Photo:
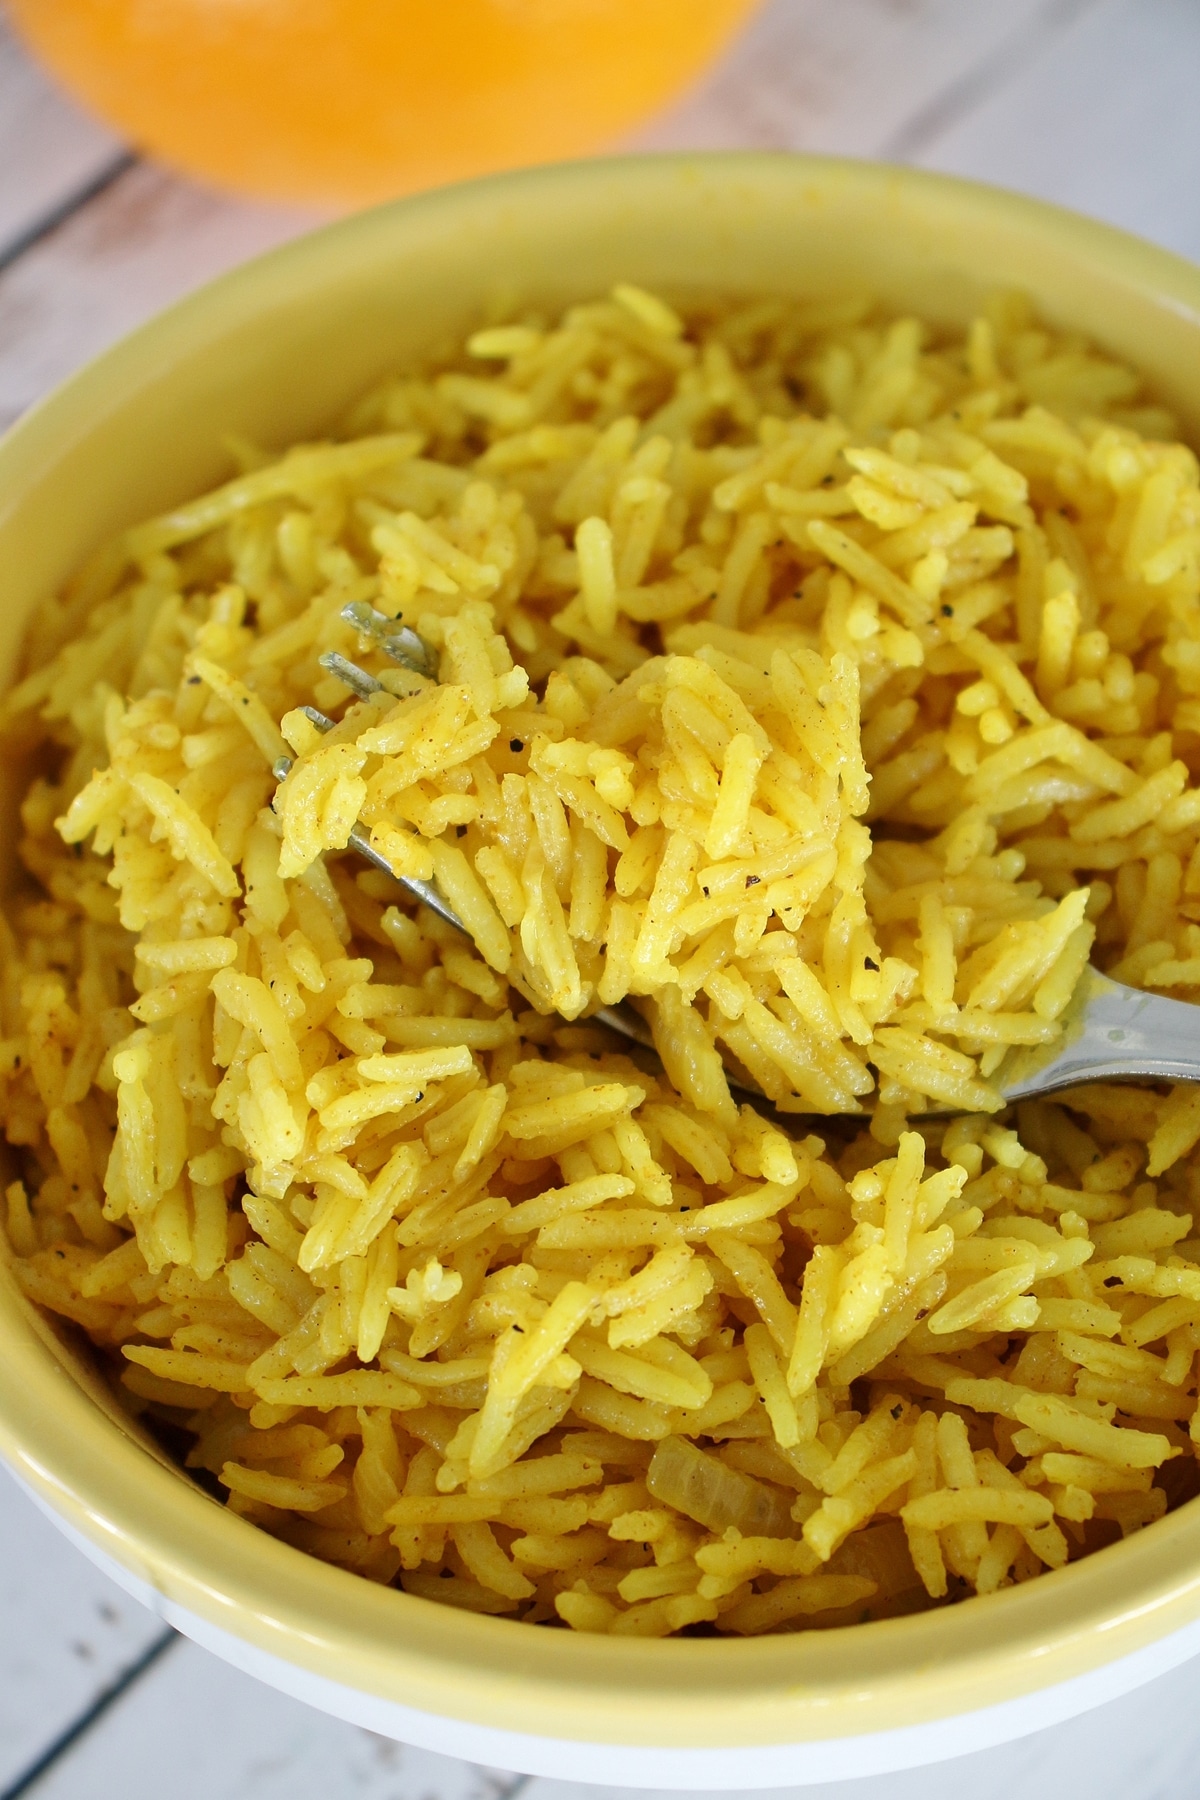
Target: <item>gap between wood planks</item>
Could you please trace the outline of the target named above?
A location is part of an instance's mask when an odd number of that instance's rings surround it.
[[[1090,11],[1094,11],[1103,0],[1051,0],[1046,8],[1024,23],[978,63],[948,83],[879,146],[875,154],[883,161],[906,162],[912,160],[970,113],[999,92],[1051,48],[1054,42]]]
[[[167,1627],[121,1675],[98,1695],[84,1711],[51,1742],[43,1752],[0,1793],[0,1800],[21,1800],[64,1754],[72,1748],[110,1709],[179,1639],[173,1628]]]
[[[105,1688],[71,1724],[62,1730],[44,1750],[0,1792],[0,1800],[24,1800],[52,1770],[162,1658],[166,1652],[182,1641],[180,1634],[167,1626],[139,1657]],[[533,1778],[527,1774],[514,1774],[502,1780],[490,1780],[491,1800],[515,1800]]]
[[[123,151],[111,159],[81,185],[69,193],[39,218],[23,229],[6,245],[0,246],[0,277],[28,252],[55,232],[70,219],[108,190],[122,177],[137,165],[139,158],[132,151]]]

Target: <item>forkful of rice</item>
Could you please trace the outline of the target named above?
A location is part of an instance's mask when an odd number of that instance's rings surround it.
[[[284,831],[307,809],[323,807],[324,837],[351,849],[475,943],[480,955],[543,1012],[590,1020],[657,1054],[681,1092],[700,1107],[729,1090],[768,1100],[784,1112],[860,1112],[877,1070],[885,1101],[903,1089],[910,1112],[982,1111],[1093,1080],[1200,1080],[1200,1031],[1194,1007],[1110,980],[1078,955],[1083,906],[1060,903],[1054,923],[1064,950],[1038,994],[1058,988],[1061,1005],[1042,1005],[1023,1031],[988,1034],[986,1018],[957,1022],[920,1007],[899,1010],[900,1024],[877,1024],[865,1044],[841,1044],[829,1000],[828,954],[823,972],[797,954],[783,931],[758,938],[757,957],[774,954],[784,1005],[755,998],[731,958],[708,948],[707,1020],[684,983],[617,997],[602,965],[620,955],[622,869],[631,846],[613,802],[629,801],[617,769],[604,769],[605,746],[591,753],[593,780],[584,782],[559,758],[557,786],[576,815],[574,877],[579,881],[580,818],[590,827],[590,897],[568,889],[565,908],[547,869],[533,871],[539,904],[530,905],[527,852],[524,889],[501,847],[476,849],[473,864],[454,841],[431,840],[403,827],[364,823],[357,814],[365,788],[358,773],[369,754],[397,751],[411,779],[437,759],[417,729],[388,734],[392,712],[417,712],[438,686],[439,652],[417,632],[359,600],[342,608],[342,619],[398,673],[377,675],[336,651],[321,656],[321,665],[361,703],[340,723],[310,705],[291,715],[290,742],[299,755],[275,761]],[[752,785],[765,760],[751,733],[732,734],[706,839],[709,850],[720,849],[720,808],[733,812],[737,783]],[[575,972],[580,938],[596,938],[598,915],[607,904],[607,942],[596,945],[590,983]],[[533,801],[560,829],[567,810],[541,780]],[[306,755],[319,745],[324,750],[323,791],[306,779]],[[671,878],[669,840],[641,923]],[[940,1040],[950,1027],[977,1052],[974,1060]],[[615,890],[595,896],[598,879],[609,889],[609,850],[619,850]],[[646,705],[644,681],[627,696],[628,705]],[[798,906],[783,906],[782,922],[795,924]],[[742,876],[750,905],[759,879]],[[527,748],[515,737],[507,745],[512,759]],[[330,752],[342,770],[330,785]],[[935,907],[922,927],[936,935]],[[802,883],[819,855],[798,871]],[[477,731],[481,751],[489,734]]]

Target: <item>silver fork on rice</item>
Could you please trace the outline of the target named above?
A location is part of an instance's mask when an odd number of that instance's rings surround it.
[[[1009,1102],[1036,1097],[1087,1081],[1154,1079],[1200,1082],[1200,1007],[1150,994],[1114,981],[1088,966],[1062,1019],[1064,1033],[1054,1045],[1013,1048],[991,1081]],[[372,639],[393,663],[427,679],[436,679],[436,655],[423,638],[362,601],[343,606],[341,616],[361,634]],[[434,883],[396,874],[387,859],[371,845],[368,833],[358,824],[350,832],[349,846],[464,935],[467,929]],[[652,1052],[656,1049],[649,1026],[631,1004],[601,1008],[587,1017]],[[331,651],[318,660],[362,700],[384,690],[384,684],[353,661]],[[308,705],[302,712],[321,733],[332,729],[335,721]],[[747,1079],[729,1073],[730,1086],[753,1097],[765,1098]],[[292,766],[292,758],[280,757],[273,767],[276,780],[283,781]]]
[[[397,623],[362,601],[347,603],[340,615],[363,635],[372,638],[393,663],[427,679],[436,679],[437,660],[435,652],[418,633]],[[435,883],[397,874],[385,857],[373,847],[361,824],[352,827],[348,846],[452,926],[469,936],[464,925]],[[655,1048],[650,1028],[630,1004],[602,1008],[587,1016],[652,1052]],[[319,657],[320,666],[343,682],[361,700],[384,690],[384,684],[357,664],[333,651]],[[322,734],[334,728],[335,721],[309,705],[300,710]],[[276,780],[284,780],[292,765],[292,759],[282,755],[272,767]],[[748,1094],[759,1091],[738,1083]]]

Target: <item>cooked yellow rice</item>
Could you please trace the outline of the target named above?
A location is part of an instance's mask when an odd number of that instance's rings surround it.
[[[82,1328],[107,1357],[129,1406],[241,1517],[367,1578],[473,1610],[619,1635],[768,1631],[886,1616],[1021,1582],[1144,1526],[1196,1490],[1200,1324],[1200,1089],[1085,1088],[1003,1113],[994,1077],[1011,1046],[1050,1043],[1088,957],[1134,985],[1200,998],[1200,489],[1196,460],[1131,372],[1000,298],[959,337],[853,302],[672,306],[632,286],[598,302],[480,330],[449,365],[385,381],[324,441],[273,455],[231,445],[242,472],[217,491],[124,534],[34,620],[26,674],[2,710],[7,754],[32,758],[20,851],[30,879],[2,920],[2,1117],[22,1173],[6,1190],[7,1244],[27,1295]],[[339,614],[352,599],[404,619],[440,653],[437,683],[395,668]],[[436,881],[469,928],[464,938],[346,848],[356,821],[401,874]],[[628,995],[652,1023],[662,1066],[586,1017]],[[373,670],[386,690],[361,704],[317,660],[333,649]],[[757,1112],[725,1081],[728,1062],[777,1104]],[[321,737],[304,705],[339,718]]]

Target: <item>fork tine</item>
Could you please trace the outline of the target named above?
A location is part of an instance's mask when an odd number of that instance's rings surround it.
[[[340,679],[361,699],[368,699],[377,692],[382,691],[383,684],[355,663],[335,652],[327,652],[319,658],[320,666]]]
[[[350,832],[348,845],[367,862],[388,875],[417,899],[423,902],[448,923],[464,933],[466,929],[456,913],[433,883],[397,874],[386,857],[371,844],[369,830],[357,823]],[[357,665],[336,653],[330,652],[319,659],[321,666],[334,674],[363,699],[382,689],[382,684]],[[317,729],[324,734],[333,729],[334,721],[313,707],[307,705],[301,709]],[[273,765],[273,774],[278,782],[285,780],[293,764],[292,757],[280,756]]]
[[[391,660],[417,674],[430,679],[436,678],[437,658],[433,648],[416,632],[394,620],[362,601],[351,601],[341,609],[341,617],[364,635],[374,639]]]
[[[361,825],[355,825],[350,832],[348,844],[371,865],[387,874],[415,898],[425,904],[445,921],[466,935],[466,929],[459,917],[434,884],[411,876],[397,875],[388,860],[372,846],[368,831]]]
[[[334,721],[314,707],[306,705],[300,709],[319,732],[325,734],[334,728]],[[272,773],[278,782],[285,780],[293,764],[293,759],[285,755],[276,759],[272,766]]]
[[[425,678],[437,680],[437,657],[434,649],[418,634],[362,602],[349,602],[342,608],[340,616],[365,636],[372,638],[392,661]],[[371,865],[389,875],[403,889],[465,935],[469,935],[460,918],[434,883],[397,874],[385,856],[371,844],[369,829],[358,823],[351,829],[347,845]],[[655,1045],[647,1024],[631,1005],[624,1003],[597,1011],[595,1019],[627,1039],[653,1050]],[[365,700],[385,685],[352,661],[333,651],[320,656],[320,665]],[[334,721],[312,706],[300,709],[318,730],[323,734],[333,729]],[[272,766],[276,781],[285,781],[294,759],[281,755]],[[747,1088],[731,1077],[731,1086],[758,1097],[758,1090]]]

